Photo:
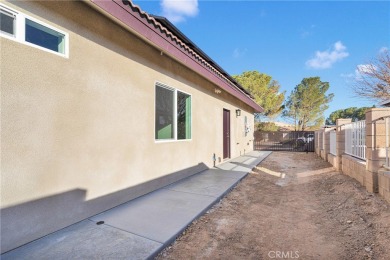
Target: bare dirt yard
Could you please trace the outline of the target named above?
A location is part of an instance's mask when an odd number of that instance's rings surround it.
[[[274,152],[243,180],[224,198],[202,217],[192,223],[174,243],[158,255],[156,259],[330,259],[390,259],[390,205],[377,195],[368,193],[358,182],[347,176],[334,171],[330,165],[312,153]]]

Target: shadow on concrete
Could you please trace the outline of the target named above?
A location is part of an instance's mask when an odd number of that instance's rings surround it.
[[[76,189],[35,200],[4,208],[0,210],[1,222],[1,254],[73,224],[122,204],[180,180],[209,169],[205,163],[199,163],[198,165],[179,171],[170,174],[153,180],[90,200],[86,200],[87,189]]]

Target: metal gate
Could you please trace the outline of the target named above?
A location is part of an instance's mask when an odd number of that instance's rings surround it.
[[[274,131],[276,132],[268,131],[267,132],[261,131],[254,131],[254,150],[280,151],[286,151],[309,152],[314,152],[315,148],[314,144],[315,140],[314,135],[314,131]]]

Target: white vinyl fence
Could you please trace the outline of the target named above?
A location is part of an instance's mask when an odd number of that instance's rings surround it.
[[[337,131],[334,130],[330,131],[330,153],[334,155],[338,155],[336,153],[336,132]]]
[[[362,120],[344,125],[345,127],[345,153],[358,158],[364,160],[366,159],[365,130],[366,127],[365,120]]]

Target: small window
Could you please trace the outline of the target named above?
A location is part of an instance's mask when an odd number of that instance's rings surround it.
[[[156,86],[155,123],[155,139],[160,141],[165,140],[186,140],[191,139],[191,95],[182,92],[158,83]]]
[[[62,34],[54,30],[33,21],[26,19],[25,36],[26,41],[31,43],[53,51],[64,54],[65,52],[64,46],[65,44],[65,36]]]
[[[6,10],[2,8],[0,8],[0,28],[1,32],[12,36],[15,36],[15,14]]]
[[[49,25],[45,25],[44,23],[26,15],[7,6],[0,3],[0,36],[12,40],[47,51],[62,56],[68,57],[69,53],[68,43],[69,35]]]

